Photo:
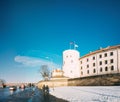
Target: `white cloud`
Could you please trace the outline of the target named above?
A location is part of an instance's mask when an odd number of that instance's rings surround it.
[[[36,58],[27,56],[23,56],[17,55],[19,56],[15,56],[14,60],[16,60],[14,61],[22,64],[22,65],[30,67],[40,67],[42,65],[47,65],[51,68],[58,68],[61,66],[57,64],[47,60],[41,59]]]

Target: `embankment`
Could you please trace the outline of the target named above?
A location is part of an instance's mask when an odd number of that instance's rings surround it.
[[[117,86],[115,85],[120,85],[120,73],[116,73],[118,74],[110,74],[95,76],[80,78],[68,79],[68,86],[115,86],[113,85]]]
[[[117,74],[112,74],[100,75],[87,77],[79,78],[71,78],[67,79],[66,77],[66,79],[60,78],[57,79],[57,78],[53,80],[45,81],[41,81],[38,83],[38,87],[41,88],[42,88],[42,87],[44,84],[49,86],[50,87],[68,86],[116,86],[120,85],[120,73],[115,73]]]

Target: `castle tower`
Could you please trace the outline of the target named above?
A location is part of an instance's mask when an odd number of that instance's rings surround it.
[[[63,70],[64,74],[62,74],[66,77],[73,78],[80,77],[79,63],[79,59],[80,55],[78,51],[74,49],[68,49],[70,50],[65,50],[63,53]]]

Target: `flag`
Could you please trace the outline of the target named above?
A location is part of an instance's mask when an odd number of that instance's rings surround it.
[[[74,45],[76,49],[78,46],[77,44]]]

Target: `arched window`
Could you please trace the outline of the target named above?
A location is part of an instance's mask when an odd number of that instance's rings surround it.
[[[113,56],[113,52],[110,52],[110,56]]]
[[[95,63],[93,63],[93,68],[95,65]]]
[[[101,62],[100,60],[99,65],[102,65],[102,61]]]
[[[87,74],[89,74],[89,70],[87,70]]]
[[[110,61],[110,63],[113,63],[114,62],[112,58]]]
[[[108,67],[105,67],[105,71],[108,71]]]
[[[93,60],[95,60],[95,57],[93,57]]]
[[[87,65],[87,68],[89,68],[89,65]]]
[[[87,63],[89,61],[88,57],[87,59]]]
[[[94,68],[93,73],[96,73],[96,70]]]
[[[106,65],[108,63],[106,59],[105,62]]]
[[[114,66],[111,66],[111,70],[114,70]]]
[[[81,70],[81,75],[83,75],[83,72]]]
[[[79,62],[82,64],[82,61]]]
[[[102,58],[102,55],[99,55],[99,58]]]
[[[73,60],[71,60],[71,63],[73,63]]]
[[[102,66],[100,69],[100,72],[102,72]]]
[[[104,57],[107,57],[107,53],[106,54],[105,52]]]

